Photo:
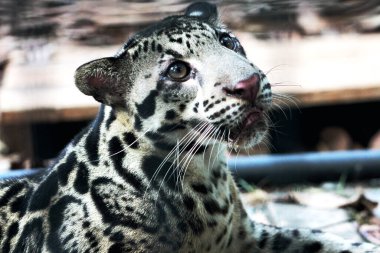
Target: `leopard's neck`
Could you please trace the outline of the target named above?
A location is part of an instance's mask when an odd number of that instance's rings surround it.
[[[76,159],[88,166],[88,173],[93,174],[107,176],[115,172],[120,175],[124,175],[128,172],[139,174],[143,173],[152,180],[172,179],[177,188],[178,182],[182,182],[188,179],[193,180],[208,180],[214,174],[226,169],[226,145],[219,143],[212,143],[205,141],[194,139],[181,142],[180,139],[176,143],[171,140],[166,139],[165,135],[155,131],[136,131],[132,120],[116,110],[102,105],[97,116],[85,133],[82,138],[73,141],[67,149],[67,153],[76,153]],[[66,157],[71,156],[66,153]]]

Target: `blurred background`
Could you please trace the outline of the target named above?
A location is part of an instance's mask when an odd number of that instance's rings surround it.
[[[292,153],[310,151],[365,149],[380,149],[380,3],[376,0],[336,0],[326,1],[304,0],[224,0],[214,1],[219,7],[221,18],[240,39],[247,52],[249,58],[267,74],[275,92],[281,96],[276,102],[272,115],[273,125],[268,143],[246,153]],[[93,99],[80,93],[74,85],[73,74],[78,66],[93,59],[113,55],[121,45],[136,31],[168,15],[182,11],[191,1],[170,0],[140,1],[114,0],[110,1],[48,0],[0,0],[0,171],[20,168],[45,167],[75,134],[79,132],[96,114],[98,105]]]

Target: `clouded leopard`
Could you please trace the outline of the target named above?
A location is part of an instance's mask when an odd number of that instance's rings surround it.
[[[181,15],[171,16],[141,31],[128,40],[115,56],[92,61],[79,67],[75,74],[75,83],[81,92],[94,98],[102,104],[96,119],[65,148],[52,166],[39,174],[14,180],[3,181],[0,185],[0,252],[70,252],[75,253],[105,252],[109,253],[126,252],[189,252],[311,253],[321,252],[336,253],[363,252],[380,252],[378,248],[368,244],[350,243],[317,230],[289,229],[263,225],[249,220],[239,198],[239,193],[226,164],[226,149],[228,145],[250,147],[260,142],[266,136],[268,125],[267,113],[272,103],[271,86],[263,72],[247,59],[243,48],[238,39],[220,23],[216,7],[208,3],[196,3],[189,6]]]

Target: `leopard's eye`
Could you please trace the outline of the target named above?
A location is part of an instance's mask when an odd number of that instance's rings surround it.
[[[167,70],[167,76],[174,81],[178,81],[182,82],[188,80],[190,75],[190,71],[191,71],[190,67],[187,63],[180,61],[176,61],[169,65],[169,66]]]
[[[229,49],[234,50],[236,49],[236,43],[235,39],[234,39],[227,34],[223,34],[220,38],[219,40],[221,44],[222,45]]]

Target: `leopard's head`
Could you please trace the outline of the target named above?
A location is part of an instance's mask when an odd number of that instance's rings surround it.
[[[205,144],[217,141],[227,142],[248,147],[259,143],[267,133],[268,121],[266,114],[270,107],[272,98],[271,87],[264,73],[247,59],[243,48],[238,39],[220,23],[216,7],[208,3],[196,3],[189,6],[182,15],[171,16],[138,33],[129,40],[114,57],[104,58],[90,62],[79,67],[76,73],[76,84],[82,92],[109,106],[119,113],[127,114],[136,130],[153,138],[166,138],[166,141],[174,143],[192,133]]]

